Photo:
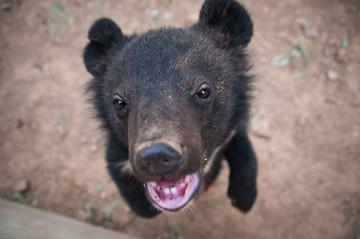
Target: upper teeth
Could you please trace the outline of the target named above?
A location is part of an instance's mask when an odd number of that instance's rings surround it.
[[[171,191],[167,188],[166,189],[165,187],[164,192],[167,196],[170,192]]]
[[[185,178],[185,182],[189,182],[190,180],[190,175],[187,175]]]

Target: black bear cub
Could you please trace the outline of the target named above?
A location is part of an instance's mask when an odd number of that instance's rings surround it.
[[[246,132],[249,108],[249,90],[252,77],[248,74],[249,66],[245,48],[252,38],[253,25],[249,15],[242,5],[233,0],[205,0],[200,12],[199,21],[188,29],[166,28],[149,31],[143,34],[126,36],[112,20],[104,18],[95,22],[88,32],[89,42],[85,48],[84,61],[87,69],[94,77],[88,88],[94,94],[94,102],[98,115],[109,134],[106,157],[109,171],[119,190],[133,211],[142,217],[152,217],[163,211],[175,212],[187,207],[214,181],[220,169],[222,158],[227,160],[230,170],[228,194],[234,206],[247,213],[252,206],[257,195],[256,184],[257,166],[256,157]]]

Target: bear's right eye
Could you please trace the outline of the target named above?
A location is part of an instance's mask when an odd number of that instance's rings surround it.
[[[115,98],[113,101],[113,103],[115,110],[120,110],[124,109],[127,105],[127,104],[123,99],[119,98]]]

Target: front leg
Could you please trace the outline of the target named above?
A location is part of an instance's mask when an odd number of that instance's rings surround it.
[[[106,158],[108,165],[108,169],[112,178],[115,182],[120,192],[134,213],[138,215],[146,218],[150,218],[155,216],[160,213],[147,199],[145,193],[146,193],[143,184],[134,177],[130,169],[126,168],[126,164],[129,164],[128,159],[128,152],[127,147],[123,146],[113,135],[109,140],[106,154]]]
[[[227,146],[224,152],[224,156],[225,156],[229,164],[230,170],[230,179],[228,191],[228,195],[231,199],[233,206],[238,208],[244,212],[248,212],[251,208],[256,198],[257,192],[256,186],[257,166],[257,161],[256,156],[253,150],[252,146],[245,129],[239,129]]]

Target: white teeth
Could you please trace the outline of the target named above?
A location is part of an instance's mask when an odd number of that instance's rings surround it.
[[[165,195],[169,195],[171,191],[172,194],[177,194],[177,192],[178,192],[176,187],[171,187],[173,188],[168,189],[170,188],[165,188],[164,191]]]
[[[172,187],[171,190],[172,194],[177,194],[177,188],[176,187]]]
[[[190,180],[190,175],[187,175],[185,178],[185,182],[189,182]]]
[[[157,185],[155,182],[150,182],[150,185],[154,187]]]
[[[184,188],[182,187],[185,187],[185,183],[181,183],[180,186],[180,187]]]

